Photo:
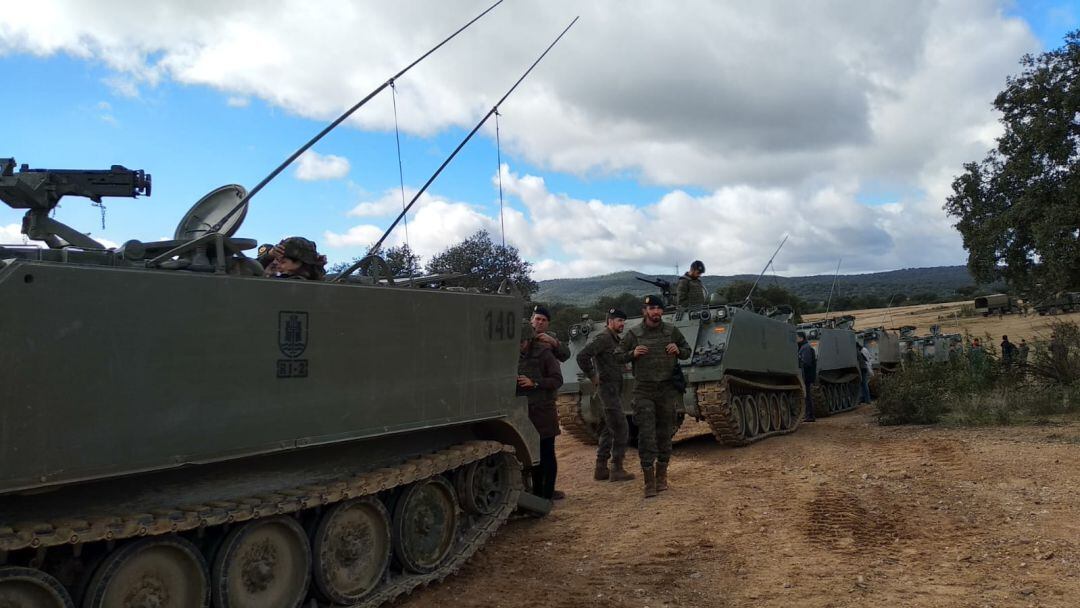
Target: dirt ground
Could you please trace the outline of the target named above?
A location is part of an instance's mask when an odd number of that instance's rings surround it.
[[[672,489],[656,498],[642,499],[640,479],[625,483],[594,482],[591,477],[595,451],[564,434],[558,439],[559,487],[569,495],[544,519],[519,518],[511,522],[456,575],[397,604],[403,608],[442,606],[485,607],[788,607],[943,607],[1080,606],[1080,423],[1000,428],[878,427],[869,406],[803,426],[795,433],[738,449],[720,447],[707,435],[677,442],[670,475]],[[1075,314],[1061,317],[1018,316],[958,318],[961,332],[1033,338],[1051,318],[1080,320]],[[885,326],[918,325],[920,334],[938,322],[946,332],[958,331],[948,320],[961,303],[892,308]],[[858,327],[880,326],[882,311],[857,311]]]
[[[1033,312],[1027,315],[1013,314],[986,317],[980,316],[960,317],[961,306],[972,306],[972,301],[893,307],[889,309],[871,309],[831,313],[830,317],[849,314],[856,317],[855,329],[883,326],[890,328],[898,328],[905,325],[915,325],[918,336],[928,334],[930,325],[939,324],[943,333],[969,333],[975,337],[983,338],[987,332],[993,337],[995,343],[1000,342],[1002,335],[1008,335],[1013,343],[1018,343],[1021,337],[1031,341],[1035,339],[1049,339],[1049,323],[1055,320],[1069,320],[1080,323],[1080,313],[1076,313],[1048,316],[1040,316]],[[821,320],[824,314],[805,315],[805,321]]]
[[[802,426],[797,433],[737,449],[719,447],[708,435],[677,443],[669,477],[672,489],[656,498],[642,499],[639,479],[623,483],[591,481],[594,450],[564,435],[558,441],[559,487],[569,494],[546,519],[514,519],[456,575],[397,604],[402,607],[459,606],[471,607],[680,606],[778,606],[838,607],[857,606],[1076,606],[1080,592],[1080,425],[963,429],[876,426],[867,407]]]

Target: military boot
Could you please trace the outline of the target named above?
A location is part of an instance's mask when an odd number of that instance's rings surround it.
[[[653,467],[643,467],[644,489],[644,494],[645,498],[657,496],[658,490],[657,492],[656,480]]]
[[[613,466],[611,467],[608,479],[613,482],[633,480],[636,476],[624,469],[624,458],[620,457],[615,457],[613,460]]]
[[[664,491],[668,489],[667,476],[668,463],[659,463],[658,461],[656,471],[656,487],[657,491]]]
[[[606,458],[603,459],[597,458],[594,473],[594,480],[599,481],[607,480],[610,474]]]

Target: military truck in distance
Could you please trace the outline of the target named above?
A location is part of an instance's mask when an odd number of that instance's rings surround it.
[[[808,341],[814,349],[817,356],[817,382],[810,388],[815,417],[824,417],[853,409],[859,405],[861,393],[861,378],[858,363],[855,333],[852,329],[855,317],[845,316],[840,318],[801,324],[796,329],[805,332]]]
[[[993,295],[981,296],[974,299],[974,306],[976,314],[981,314],[985,317],[994,314],[999,314],[1017,313],[1021,312],[1021,306],[1018,300],[1006,294],[991,294]]]
[[[1063,292],[1045,299],[1041,301],[1034,306],[1034,310],[1041,316],[1049,314],[1052,315],[1080,311],[1080,292]]]
[[[680,361],[688,386],[678,407],[679,422],[688,416],[706,423],[716,439],[726,445],[741,446],[772,436],[795,432],[803,419],[804,393],[797,362],[794,327],[782,313],[775,318],[734,306],[711,304],[679,312],[669,305],[663,319],[679,328],[692,348],[690,359]],[[558,398],[559,422],[569,434],[586,443],[596,444],[602,425],[602,405],[590,380],[582,376],[575,359],[592,334],[603,330],[604,323],[585,319],[570,328],[570,348],[572,355],[562,368],[564,383]],[[623,404],[628,417],[632,415],[633,378],[628,368],[623,381]],[[626,331],[643,321],[639,315],[626,321]],[[670,289],[668,285],[661,289],[670,305]]]
[[[884,377],[899,371],[901,366],[901,355],[899,337],[895,332],[890,331],[883,326],[861,330],[857,334],[858,339],[866,348],[870,355],[870,362],[874,373],[869,382],[871,397],[875,399],[880,395],[882,382]]]
[[[515,389],[521,297],[403,287],[392,280],[348,283],[262,278],[259,264],[245,255],[257,241],[234,236],[245,213],[225,214],[245,196],[242,186],[219,187],[190,209],[170,241],[129,241],[111,250],[48,215],[63,195],[131,197],[150,194],[150,176],[117,166],[105,171],[14,170],[14,159],[0,160],[0,200],[27,211],[24,230],[50,247],[0,246],[0,380],[4,440],[0,448],[0,605],[37,608],[192,607],[294,607],[315,599],[325,606],[375,606],[452,573],[504,523],[519,500],[520,469],[538,460],[539,438]],[[434,317],[453,321],[431,325]]]

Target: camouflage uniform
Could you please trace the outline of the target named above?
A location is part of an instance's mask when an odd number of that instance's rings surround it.
[[[557,340],[559,345],[555,347],[548,346],[557,360],[561,363],[567,361],[570,357],[570,351],[565,342],[559,341],[555,333],[550,331],[545,332],[545,334]]]
[[[676,300],[678,308],[687,308],[691,307],[702,306],[706,303],[704,287],[699,278],[690,277],[689,271],[679,278],[676,287]]]
[[[678,394],[672,383],[672,377],[677,358],[666,353],[666,344],[675,343],[679,349],[678,359],[690,357],[691,349],[681,332],[672,324],[661,322],[659,326],[650,328],[644,322],[626,332],[615,354],[616,361],[632,363],[635,380],[634,399],[634,417],[639,430],[638,439],[638,450],[643,470],[651,470],[655,463],[665,468],[670,459],[672,447],[671,437],[674,431],[676,398]],[[632,351],[639,345],[648,346],[649,352],[635,359]]]
[[[604,424],[600,437],[597,459],[606,461],[611,455],[620,460],[624,457],[628,442],[628,427],[621,400],[624,364],[616,361],[614,353],[619,343],[618,333],[606,327],[576,355],[576,360],[583,373],[588,377],[592,377],[596,370],[599,376],[599,393],[603,408]]]

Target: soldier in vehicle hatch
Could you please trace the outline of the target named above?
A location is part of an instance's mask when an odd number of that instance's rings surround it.
[[[624,461],[628,440],[629,430],[621,399],[624,364],[615,360],[615,352],[625,325],[626,315],[623,311],[613,308],[608,311],[605,330],[597,334],[575,357],[580,368],[598,390],[603,410],[604,425],[600,435],[594,476],[595,480],[625,481],[634,479],[634,475],[624,470]],[[608,459],[612,459],[612,467],[608,468]]]
[[[533,494],[550,500],[563,497],[556,496],[555,485],[557,470],[555,447],[555,438],[560,432],[555,402],[557,390],[563,383],[560,366],[550,349],[540,344],[531,325],[522,323],[517,382],[517,395],[527,397],[529,417],[540,437],[540,463],[531,469]]]
[[[533,309],[533,313],[531,319],[531,324],[536,334],[536,339],[538,343],[551,349],[556,358],[560,363],[568,360],[570,356],[570,351],[568,346],[558,340],[554,332],[548,331],[550,324],[550,313],[543,305],[536,305]]]
[[[268,254],[263,254],[260,247],[260,263],[269,258],[270,264],[264,264],[265,271],[263,276],[278,278],[300,278],[310,280],[322,280],[325,276],[326,257],[318,253],[316,244],[312,241],[302,237],[288,237],[273,247]]]
[[[659,296],[647,295],[643,302],[643,321],[625,334],[615,354],[616,361],[623,363],[632,362],[635,380],[634,397],[634,416],[639,430],[638,448],[644,480],[644,496],[649,497],[656,496],[658,492],[668,489],[667,472],[672,450],[672,435],[674,431],[676,401],[678,393],[673,383],[673,377],[678,359],[685,359],[691,355],[690,346],[678,328],[662,320],[664,302]]]
[[[676,287],[676,306],[681,309],[706,305],[707,293],[700,279],[706,268],[701,260],[696,260],[691,265],[689,271],[679,278]]]

